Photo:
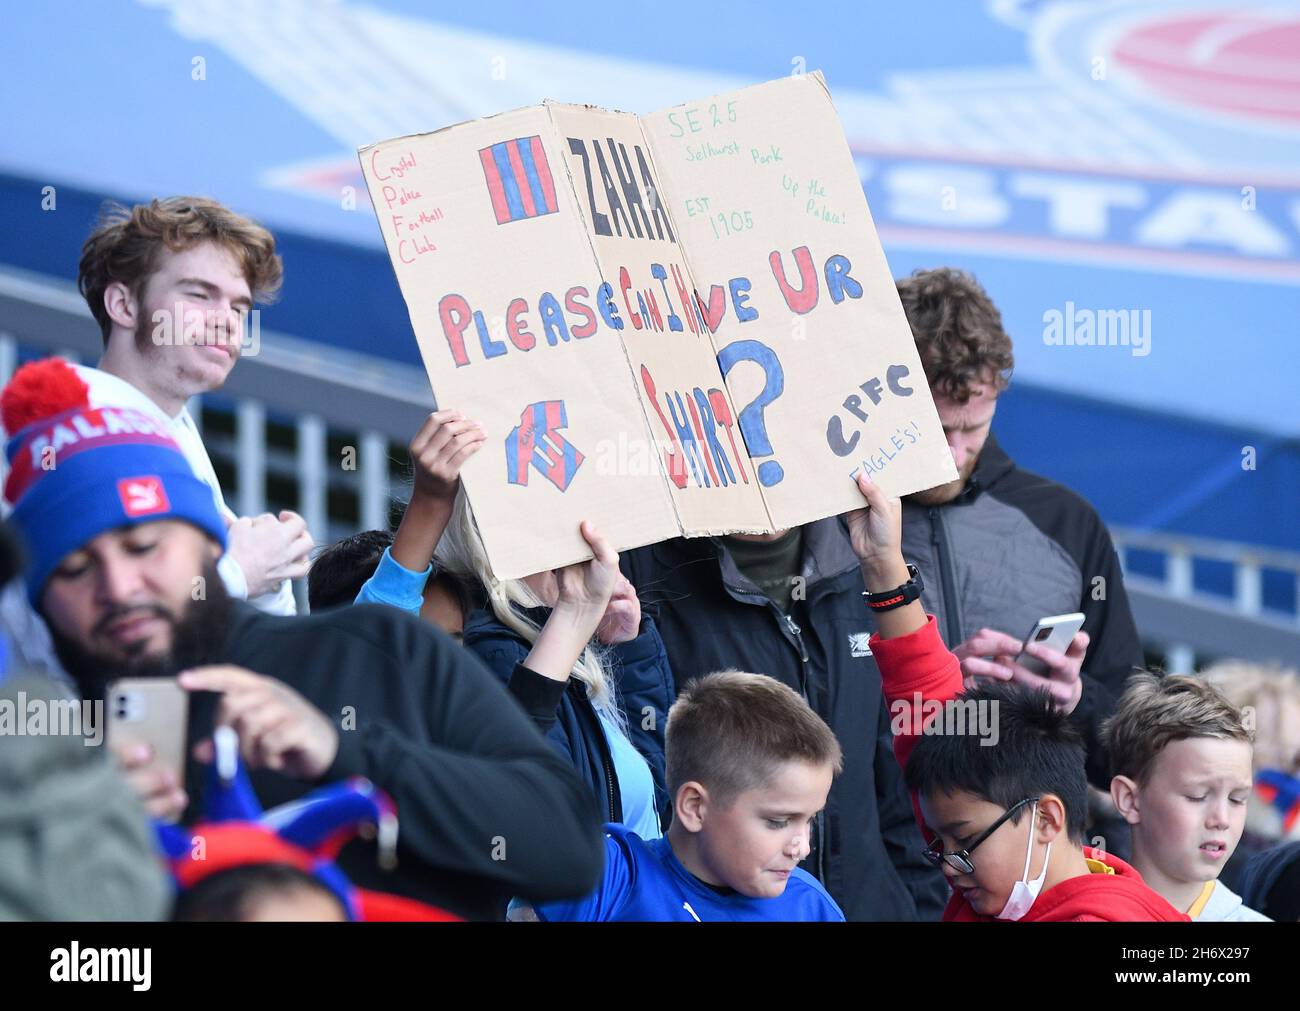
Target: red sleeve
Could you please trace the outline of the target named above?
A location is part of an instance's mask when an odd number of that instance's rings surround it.
[[[871,636],[870,645],[879,668],[894,737],[894,753],[901,767],[905,767],[921,727],[920,704],[930,701],[944,702],[955,697],[964,688],[959,661],[940,639],[934,615],[927,615],[927,625],[903,637],[881,639],[878,633]],[[920,815],[917,799],[913,795],[913,808],[923,833],[930,839]]]

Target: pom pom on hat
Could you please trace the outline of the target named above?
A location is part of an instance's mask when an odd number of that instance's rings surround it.
[[[57,356],[26,364],[18,369],[0,395],[0,418],[7,433],[13,435],[31,423],[51,417],[73,408],[89,406],[87,385],[67,362]]]
[[[9,437],[5,450],[10,469],[4,485],[4,499],[13,507],[10,520],[21,536],[30,557],[25,579],[30,603],[39,610],[46,583],[63,558],[106,531],[161,519],[183,520],[197,527],[224,549],[227,542],[226,523],[218,511],[212,488],[199,478],[171,434],[171,426],[161,412],[107,404],[90,407],[91,390],[73,366],[55,357],[23,365],[0,393],[0,417]]]

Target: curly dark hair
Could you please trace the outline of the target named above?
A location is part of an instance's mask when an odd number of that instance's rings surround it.
[[[897,282],[898,292],[918,349],[927,379],[933,392],[960,403],[968,402],[974,389],[987,381],[991,372],[996,390],[1004,389],[1009,382],[1014,365],[1011,339],[1004,330],[1000,313],[981,285],[969,274],[953,268],[939,268],[931,270],[917,270],[909,277]]]

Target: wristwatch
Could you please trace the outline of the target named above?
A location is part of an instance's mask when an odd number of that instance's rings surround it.
[[[875,612],[889,611],[906,605],[920,598],[924,587],[920,572],[915,566],[909,563],[907,569],[910,577],[908,581],[900,586],[889,590],[878,592],[863,591],[863,595],[869,608]]]

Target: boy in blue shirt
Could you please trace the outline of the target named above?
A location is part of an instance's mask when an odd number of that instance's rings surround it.
[[[672,822],[666,837],[646,842],[622,825],[606,824],[606,864],[596,889],[583,899],[546,903],[535,908],[543,921],[844,921],[842,912],[818,880],[797,866],[810,850],[809,833],[842,764],[841,749],[832,731],[793,690],[771,677],[728,670],[693,681],[670,709],[666,730],[667,779],[674,805]]]

